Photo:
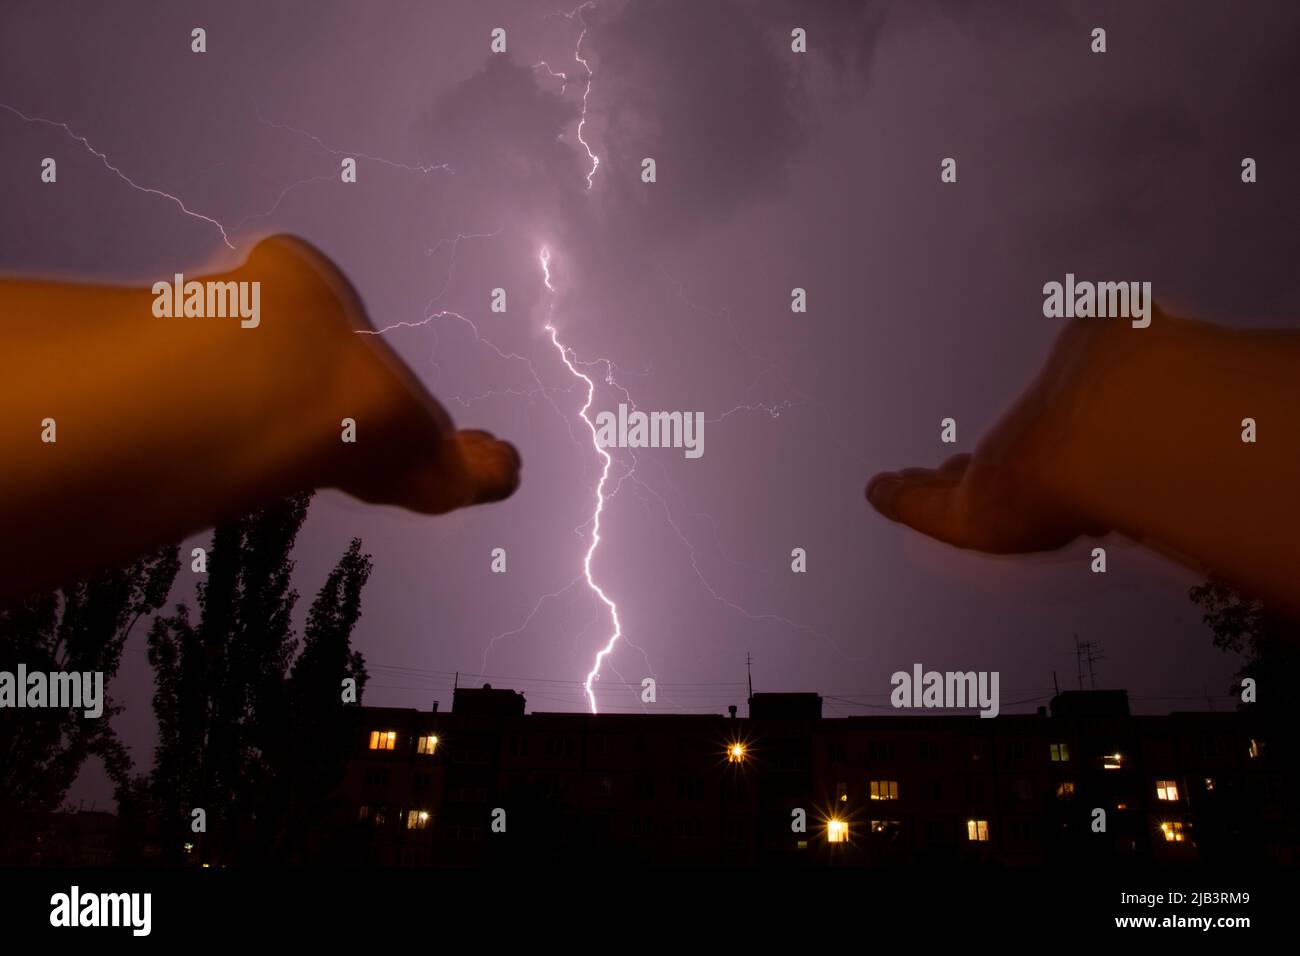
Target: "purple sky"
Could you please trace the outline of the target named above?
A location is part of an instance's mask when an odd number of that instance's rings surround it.
[[[603,710],[640,710],[637,696],[614,682],[659,678],[659,709],[720,712],[743,701],[746,652],[753,652],[756,689],[822,691],[829,715],[870,712],[887,702],[890,673],[919,661],[932,668],[999,670],[1004,710],[1026,710],[1074,678],[1073,634],[1102,643],[1099,684],[1128,687],[1138,711],[1196,708],[1225,689],[1236,662],[1215,650],[1185,592],[1199,577],[1120,540],[1108,540],[1109,574],[1088,573],[1089,541],[1033,560],[967,554],[919,537],[869,510],[862,489],[873,472],[942,461],[938,421],[952,415],[966,451],[1037,371],[1060,324],[1041,315],[1042,284],[1072,271],[1082,278],[1145,279],[1172,310],[1240,325],[1285,325],[1298,306],[1295,88],[1295,3],[1208,3],[975,3],[609,2],[566,18],[549,3],[417,2],[62,4],[9,0],[0,14],[0,104],[70,126],[136,184],[164,191],[224,226],[238,252],[225,251],[218,228],[162,197],[134,190],[65,131],[0,109],[0,270],[144,283],[225,254],[238,261],[262,234],[296,232],[332,255],[360,290],[376,326],[421,322],[388,338],[463,426],[484,427],[514,442],[525,460],[522,488],[506,503],[432,519],[320,493],[296,551],[301,616],[350,536],[361,535],[376,564],[355,641],[371,667],[370,704],[450,706],[450,671],[519,688],[537,710],[581,710],[582,682],[609,624],[580,575],[600,462],[577,415],[584,395],[542,331],[548,315],[600,386],[592,412],[616,408],[624,393],[603,383],[607,368],[640,408],[705,412],[705,455],[658,450],[616,451],[595,575],[617,604],[627,633],[597,689]],[[113,695],[128,708],[117,724],[143,768],[154,739],[143,627],[132,639]],[[587,76],[573,54],[585,21],[582,51],[593,71],[583,136],[601,161],[595,173],[576,134]],[[106,800],[103,772],[91,767],[71,797]],[[549,246],[557,295],[548,299],[537,256]],[[59,159],[58,187],[38,183],[43,156]],[[343,155],[359,157],[359,183],[337,181]],[[507,28],[509,55],[489,55],[489,31]],[[1259,160],[1260,183],[1240,184],[1241,157]],[[808,29],[810,53],[789,52],[791,27]],[[508,574],[489,573],[491,548],[508,549]],[[1089,53],[1092,27],[1107,28],[1109,53]],[[508,289],[509,312],[489,313],[490,289]],[[958,184],[939,183],[939,161],[957,158]],[[792,287],[808,289],[808,314],[789,312]],[[808,574],[790,573],[791,548],[808,549]],[[206,27],[209,53],[191,54],[189,31]],[[658,183],[640,183],[643,156],[657,159]],[[191,599],[193,579],[183,570],[173,600]]]

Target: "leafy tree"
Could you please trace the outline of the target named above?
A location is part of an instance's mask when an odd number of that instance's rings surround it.
[[[361,553],[361,539],[354,539],[320,591],[309,612],[302,649],[290,672],[287,697],[291,708],[289,745],[280,762],[287,791],[285,818],[291,825],[282,832],[281,854],[298,860],[314,845],[325,849],[330,840],[318,825],[330,818],[334,808],[327,799],[341,776],[351,724],[344,709],[342,690],[346,679],[355,682],[355,700],[359,703],[368,676],[362,655],[350,648],[350,635],[359,618],[361,593],[373,568],[369,557]]]
[[[90,575],[56,592],[34,594],[0,611],[0,670],[14,672],[21,662],[29,671],[103,672],[105,689],[104,712],[98,719],[87,719],[81,710],[0,709],[0,859],[12,862],[37,861],[43,821],[61,805],[86,760],[93,755],[101,759],[120,796],[130,785],[130,757],[111,727],[111,717],[121,711],[107,691],[117,671],[125,642],[138,621],[164,604],[179,567],[178,549],[174,546],[146,555],[123,567]]]
[[[178,605],[173,615],[156,618],[149,637],[150,660],[156,675],[154,706],[160,735],[150,789],[161,822],[165,862],[185,860],[185,844],[195,845],[195,859],[207,862],[254,862],[298,855],[307,829],[341,767],[342,680],[349,675],[358,681],[358,699],[365,680],[364,662],[350,647],[350,633],[360,615],[360,595],[372,567],[355,539],[310,608],[302,654],[290,620],[299,594],[291,587],[293,545],[309,508],[310,494],[295,496],[214,529],[206,582],[197,587],[198,622],[192,621],[187,605]],[[190,815],[196,807],[206,811],[207,834],[193,834]]]
[[[1212,630],[1215,647],[1244,656],[1238,678],[1253,678],[1260,689],[1257,709],[1264,714],[1290,717],[1289,690],[1300,670],[1300,624],[1253,598],[1218,580],[1211,580],[1191,589],[1190,598],[1205,611],[1202,621]],[[1229,690],[1237,695],[1241,688],[1238,684]]]
[[[1238,677],[1254,679],[1258,696],[1254,703],[1237,705],[1253,715],[1252,732],[1263,748],[1267,772],[1281,783],[1280,794],[1286,804],[1272,835],[1261,838],[1275,846],[1300,842],[1295,822],[1300,812],[1300,728],[1290,696],[1300,674],[1300,623],[1223,582],[1213,579],[1191,589],[1190,598],[1204,610],[1203,621],[1211,629],[1215,646],[1244,658]],[[1212,815],[1211,826],[1226,838],[1219,841],[1226,847],[1251,842],[1241,839],[1243,829],[1265,827],[1265,805],[1256,803],[1262,794],[1232,795],[1233,804]],[[1228,691],[1239,697],[1241,690],[1239,682]]]

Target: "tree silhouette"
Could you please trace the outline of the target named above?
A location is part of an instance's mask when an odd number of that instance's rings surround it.
[[[1220,580],[1212,579],[1190,590],[1190,599],[1204,610],[1203,621],[1211,629],[1215,645],[1228,652],[1244,655],[1238,677],[1255,680],[1257,698],[1254,703],[1237,705],[1253,715],[1252,731],[1265,759],[1265,766],[1285,785],[1279,788],[1286,806],[1285,821],[1275,834],[1251,840],[1243,831],[1266,826],[1261,806],[1256,805],[1257,794],[1217,794],[1203,809],[1198,831],[1218,847],[1217,854],[1228,855],[1237,847],[1266,843],[1295,847],[1300,841],[1300,831],[1295,822],[1300,815],[1300,731],[1290,695],[1300,674],[1300,624]],[[1230,687],[1230,693],[1240,696],[1240,684]]]
[[[105,689],[104,712],[93,720],[74,710],[0,710],[0,861],[37,862],[47,814],[59,807],[88,757],[99,756],[120,798],[130,786],[131,758],[112,730],[111,717],[121,711],[108,694],[111,679],[117,673],[125,641],[138,621],[164,604],[179,567],[178,549],[172,546],[142,557],[125,566],[90,575],[56,592],[35,594],[0,611],[0,670],[13,672],[20,662],[32,671],[103,672]]]
[[[160,735],[149,789],[161,824],[164,862],[251,863],[301,855],[301,845],[341,767],[343,706],[341,688],[344,677],[357,679],[357,702],[366,676],[362,657],[350,649],[350,633],[360,615],[360,594],[372,567],[358,540],[352,542],[310,608],[303,651],[294,660],[298,644],[290,621],[298,596],[290,584],[293,566],[290,555],[311,501],[304,493],[214,528],[207,581],[197,587],[198,623],[192,622],[187,605],[178,605],[174,615],[156,618],[148,639],[156,683],[154,706]],[[193,810],[204,810],[207,832],[194,833]]]

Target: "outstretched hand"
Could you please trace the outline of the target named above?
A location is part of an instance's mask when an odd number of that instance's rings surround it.
[[[0,537],[19,560],[0,580],[0,601],[56,586],[203,530],[293,492],[333,486],[364,500],[433,515],[510,496],[519,484],[520,458],[512,446],[483,431],[462,431],[376,332],[351,284],[326,256],[302,240],[277,235],[258,243],[244,263],[225,272],[194,276],[212,302],[218,289],[248,291],[249,316],[230,314],[224,306],[207,316],[207,306],[163,307],[172,275],[152,288],[86,285],[33,279],[0,279],[0,495]]]
[[[1105,430],[1092,420],[1097,408],[1089,406],[1090,391],[1116,357],[1116,337],[1124,331],[1079,319],[1060,333],[1044,369],[1005,415],[979,442],[973,454],[957,454],[935,469],[917,467],[874,475],[865,489],[868,501],[884,516],[956,547],[993,553],[1018,553],[1057,549],[1083,534],[1103,535],[1109,529],[1087,517],[1062,492],[1056,476],[1078,442],[1095,443],[1102,454]]]

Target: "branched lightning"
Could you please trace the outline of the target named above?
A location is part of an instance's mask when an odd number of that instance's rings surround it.
[[[603,647],[597,652],[593,665],[584,682],[584,687],[593,715],[598,711],[593,685],[598,678],[602,663],[613,650],[622,634],[622,628],[617,606],[595,580],[591,568],[592,559],[601,541],[600,531],[601,519],[606,501],[604,491],[613,460],[608,451],[599,443],[596,426],[587,414],[595,398],[595,381],[579,369],[570,356],[569,349],[560,342],[555,326],[549,320],[545,327],[561,359],[572,375],[586,383],[587,398],[578,414],[590,431],[593,446],[602,460],[602,471],[595,490],[596,503],[591,520],[591,541],[583,560],[583,572],[589,588],[608,609],[613,625],[613,631]],[[546,288],[554,295],[555,289],[551,280],[549,251],[545,246],[540,250],[539,257]]]
[[[549,316],[544,329],[574,383],[568,388],[545,385],[531,357],[503,349],[482,335],[476,323],[463,314],[443,308],[433,311],[452,284],[458,249],[462,240],[495,238],[502,230],[488,233],[459,233],[426,249],[430,257],[449,244],[450,254],[444,281],[425,307],[422,320],[396,322],[375,330],[359,330],[358,334],[381,335],[401,329],[428,328],[433,334],[436,351],[438,324],[444,320],[468,325],[476,341],[488,347],[500,360],[524,363],[535,387],[495,389],[467,397],[442,395],[464,406],[495,396],[524,397],[543,395],[565,425],[577,448],[582,448],[577,422],[559,408],[552,393],[587,387],[586,398],[578,413],[602,465],[594,491],[594,507],[588,520],[573,530],[581,537],[590,534],[579,573],[560,589],[541,595],[519,626],[492,637],[483,652],[483,668],[498,642],[528,630],[548,601],[557,600],[583,581],[609,615],[612,630],[596,652],[582,685],[592,714],[599,712],[595,688],[605,667],[621,679],[610,657],[620,644],[640,653],[650,674],[655,671],[645,652],[625,635],[617,604],[596,580],[593,565],[601,540],[606,507],[628,481],[661,507],[663,517],[689,554],[695,576],[714,600],[752,621],[773,621],[830,640],[814,629],[774,614],[756,613],[726,598],[706,577],[697,560],[699,552],[681,528],[668,499],[639,476],[636,454],[628,449],[615,470],[613,455],[600,444],[591,413],[598,381],[621,392],[633,408],[637,407],[627,389],[615,379],[624,373],[606,358],[583,361],[561,338]],[[334,180],[336,172],[304,178],[283,187],[268,210],[243,217],[233,227],[189,207],[178,195],[136,181],[67,123],[28,114],[1,102],[0,108],[26,123],[60,129],[131,189],[169,201],[185,215],[215,228],[227,248],[236,249],[233,239],[248,222],[274,215],[289,194],[304,186]],[[571,56],[583,72],[555,70],[543,59],[532,66],[561,81],[560,95],[564,96],[570,84],[582,83],[581,107],[575,135],[587,158],[586,189],[591,191],[601,160],[586,137],[594,72],[584,48],[590,28],[583,14],[597,7],[595,0],[586,0],[571,10],[554,13],[580,25]],[[256,119],[264,126],[306,139],[327,155],[351,157],[419,175],[456,172],[448,163],[402,162],[366,152],[339,149],[309,131],[264,118],[259,112]],[[764,412],[773,417],[803,402],[742,403],[704,421],[715,424],[742,412]],[[550,251],[544,245],[538,254],[544,283],[554,305],[556,287],[552,280]],[[684,297],[680,282],[677,293],[691,308],[701,308]],[[681,495],[664,476],[681,509]],[[689,518],[700,517],[681,510]]]
[[[524,632],[546,601],[557,598],[571,589],[579,582],[582,576],[577,576],[562,588],[541,596],[525,619],[516,627],[508,631],[493,636],[484,650],[482,661],[483,672],[487,672],[488,657],[498,641]]]
[[[187,216],[210,224],[218,230],[225,245],[232,250],[235,249],[223,224],[214,218],[192,210],[177,196],[160,189],[141,185],[129,177],[118,167],[111,162],[107,155],[91,145],[87,138],[78,134],[66,123],[39,117],[31,116],[9,105],[0,103],[0,108],[18,117],[28,124],[37,124],[62,129],[70,138],[79,143],[122,181],[132,188],[140,192],[161,197],[174,204]]]
[[[591,165],[586,176],[587,190],[592,188],[594,176],[600,164],[599,156],[594,152],[584,136],[584,131],[588,116],[588,104],[592,86],[593,72],[588,61],[582,54],[582,45],[587,35],[589,27],[582,15],[584,10],[597,7],[594,0],[587,0],[568,12],[558,11],[549,16],[559,16],[569,20],[575,20],[582,26],[574,47],[574,60],[582,66],[585,73],[585,82],[582,100],[582,107],[577,128],[577,139],[584,149]],[[561,96],[570,80],[566,73],[555,71],[544,61],[539,61],[533,68],[545,68],[552,77],[562,78]]]
[[[138,192],[163,198],[174,205],[186,216],[207,223],[216,228],[225,246],[232,250],[237,249],[231,238],[231,233],[237,233],[246,223],[273,215],[288,194],[301,186],[334,180],[334,174],[313,176],[295,181],[282,189],[272,205],[264,211],[246,216],[230,227],[213,217],[193,210],[177,195],[155,187],[139,184],[109,159],[108,155],[91,144],[87,137],[77,133],[68,123],[28,114],[8,104],[0,103],[0,108],[29,124],[61,129],[67,136],[79,144],[119,179]],[[438,171],[454,174],[454,170],[447,164],[412,164],[398,162],[364,152],[351,152],[346,154],[398,169],[426,174]],[[332,148],[315,135],[288,125],[267,121],[258,113],[258,121],[269,127],[291,132],[309,139],[326,152],[335,155],[345,155],[344,151]]]
[[[547,61],[542,60],[532,65],[532,69],[545,69],[552,78],[558,78],[562,80],[560,92],[562,97],[567,89],[568,77],[566,73],[552,69]]]
[[[448,163],[428,164],[405,163],[362,152],[344,150],[329,146],[318,136],[307,131],[282,123],[267,120],[257,111],[258,122],[270,128],[293,133],[310,140],[325,152],[335,156],[346,156],[363,159],[396,169],[427,174],[439,171],[455,174],[453,168]]]
[[[583,136],[583,132],[588,116],[588,102],[592,84],[593,73],[587,60],[581,56],[582,43],[586,36],[588,28],[581,15],[584,8],[595,5],[591,3],[584,3],[575,9],[571,15],[576,17],[583,27],[575,45],[574,59],[583,66],[586,74],[586,81],[583,94],[582,110],[577,129],[577,138],[586,151],[591,165],[586,178],[588,191],[592,188],[594,176],[599,166],[599,158],[593,151]]]

